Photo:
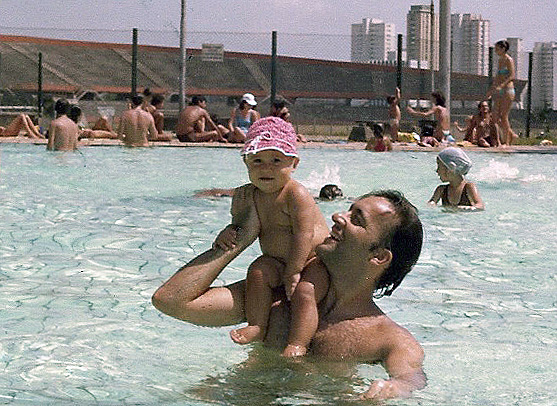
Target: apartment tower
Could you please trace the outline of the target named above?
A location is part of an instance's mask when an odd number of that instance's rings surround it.
[[[481,15],[471,14],[451,14],[452,62],[452,71],[480,75],[488,75],[489,69],[490,26],[490,21],[482,19]]]
[[[396,36],[394,24],[386,23],[378,19],[364,18],[361,24],[352,24],[351,39],[351,61],[364,63],[375,62],[380,62],[393,59],[393,57],[396,53]]]
[[[439,19],[438,14],[433,14],[433,27],[431,23],[431,7],[427,5],[412,5],[407,16],[406,56],[408,64],[413,67],[430,68],[431,56],[431,51],[433,47],[433,65],[434,69],[439,69]],[[431,40],[432,29],[434,41],[432,45]]]

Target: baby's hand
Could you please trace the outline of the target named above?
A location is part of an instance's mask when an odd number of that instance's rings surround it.
[[[221,231],[215,240],[212,247],[214,249],[221,249],[225,251],[232,249],[236,246],[237,232],[238,228],[233,225],[229,225]]]
[[[298,283],[300,279],[300,273],[296,273],[296,274],[289,276],[285,276],[284,279],[283,283],[285,288],[287,299],[290,300]]]

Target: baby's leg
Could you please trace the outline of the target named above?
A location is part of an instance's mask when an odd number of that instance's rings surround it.
[[[268,256],[263,255],[254,261],[249,268],[246,281],[246,304],[245,304],[248,326],[230,331],[230,335],[233,341],[239,344],[246,344],[255,341],[263,340],[265,336],[271,306],[273,298],[273,289],[281,284],[281,275],[284,268],[284,264],[276,259]]]
[[[282,354],[284,357],[296,357],[305,355],[308,347],[318,327],[318,304],[326,295],[329,289],[330,283],[328,273],[324,265],[321,261],[315,259],[309,264],[308,264],[302,274],[302,279],[298,284],[292,298],[291,305],[292,318],[290,331],[287,345]]]

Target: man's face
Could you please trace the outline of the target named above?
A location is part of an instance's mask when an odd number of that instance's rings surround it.
[[[347,212],[334,214],[332,218],[334,223],[329,236],[323,243],[316,248],[318,256],[327,263],[331,260],[335,263],[344,262],[348,260],[360,260],[367,259],[371,253],[371,248],[378,243],[388,230],[396,225],[397,220],[395,210],[391,203],[383,197],[371,196],[356,201]]]

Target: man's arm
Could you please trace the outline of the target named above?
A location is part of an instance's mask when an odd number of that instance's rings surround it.
[[[421,117],[427,117],[434,114],[436,110],[437,109],[433,108],[425,112],[420,112],[415,110],[409,106],[408,105],[407,110],[408,112],[413,115]]]
[[[386,350],[386,354],[382,362],[390,378],[386,380],[374,380],[369,389],[362,396],[363,398],[376,400],[410,396],[413,391],[426,387],[427,380],[423,368],[424,353],[422,348],[416,340],[405,330],[397,326],[402,331],[394,332],[395,337],[390,336]]]
[[[214,288],[209,287],[226,266],[256,239],[259,233],[259,223],[253,202],[253,194],[243,188],[238,188],[239,192],[235,192],[234,197],[235,201],[232,206],[233,216],[233,224],[239,225],[237,242],[234,248],[226,251],[219,249],[211,249],[198,256],[178,271],[153,294],[152,301],[153,305],[162,312],[168,315],[197,325],[214,326],[236,324],[244,320],[244,280],[226,287]]]
[[[156,140],[158,137],[158,132],[155,125],[154,119],[152,115],[153,114],[148,113],[146,116],[148,121],[148,135],[149,133],[148,139],[151,140]]]

